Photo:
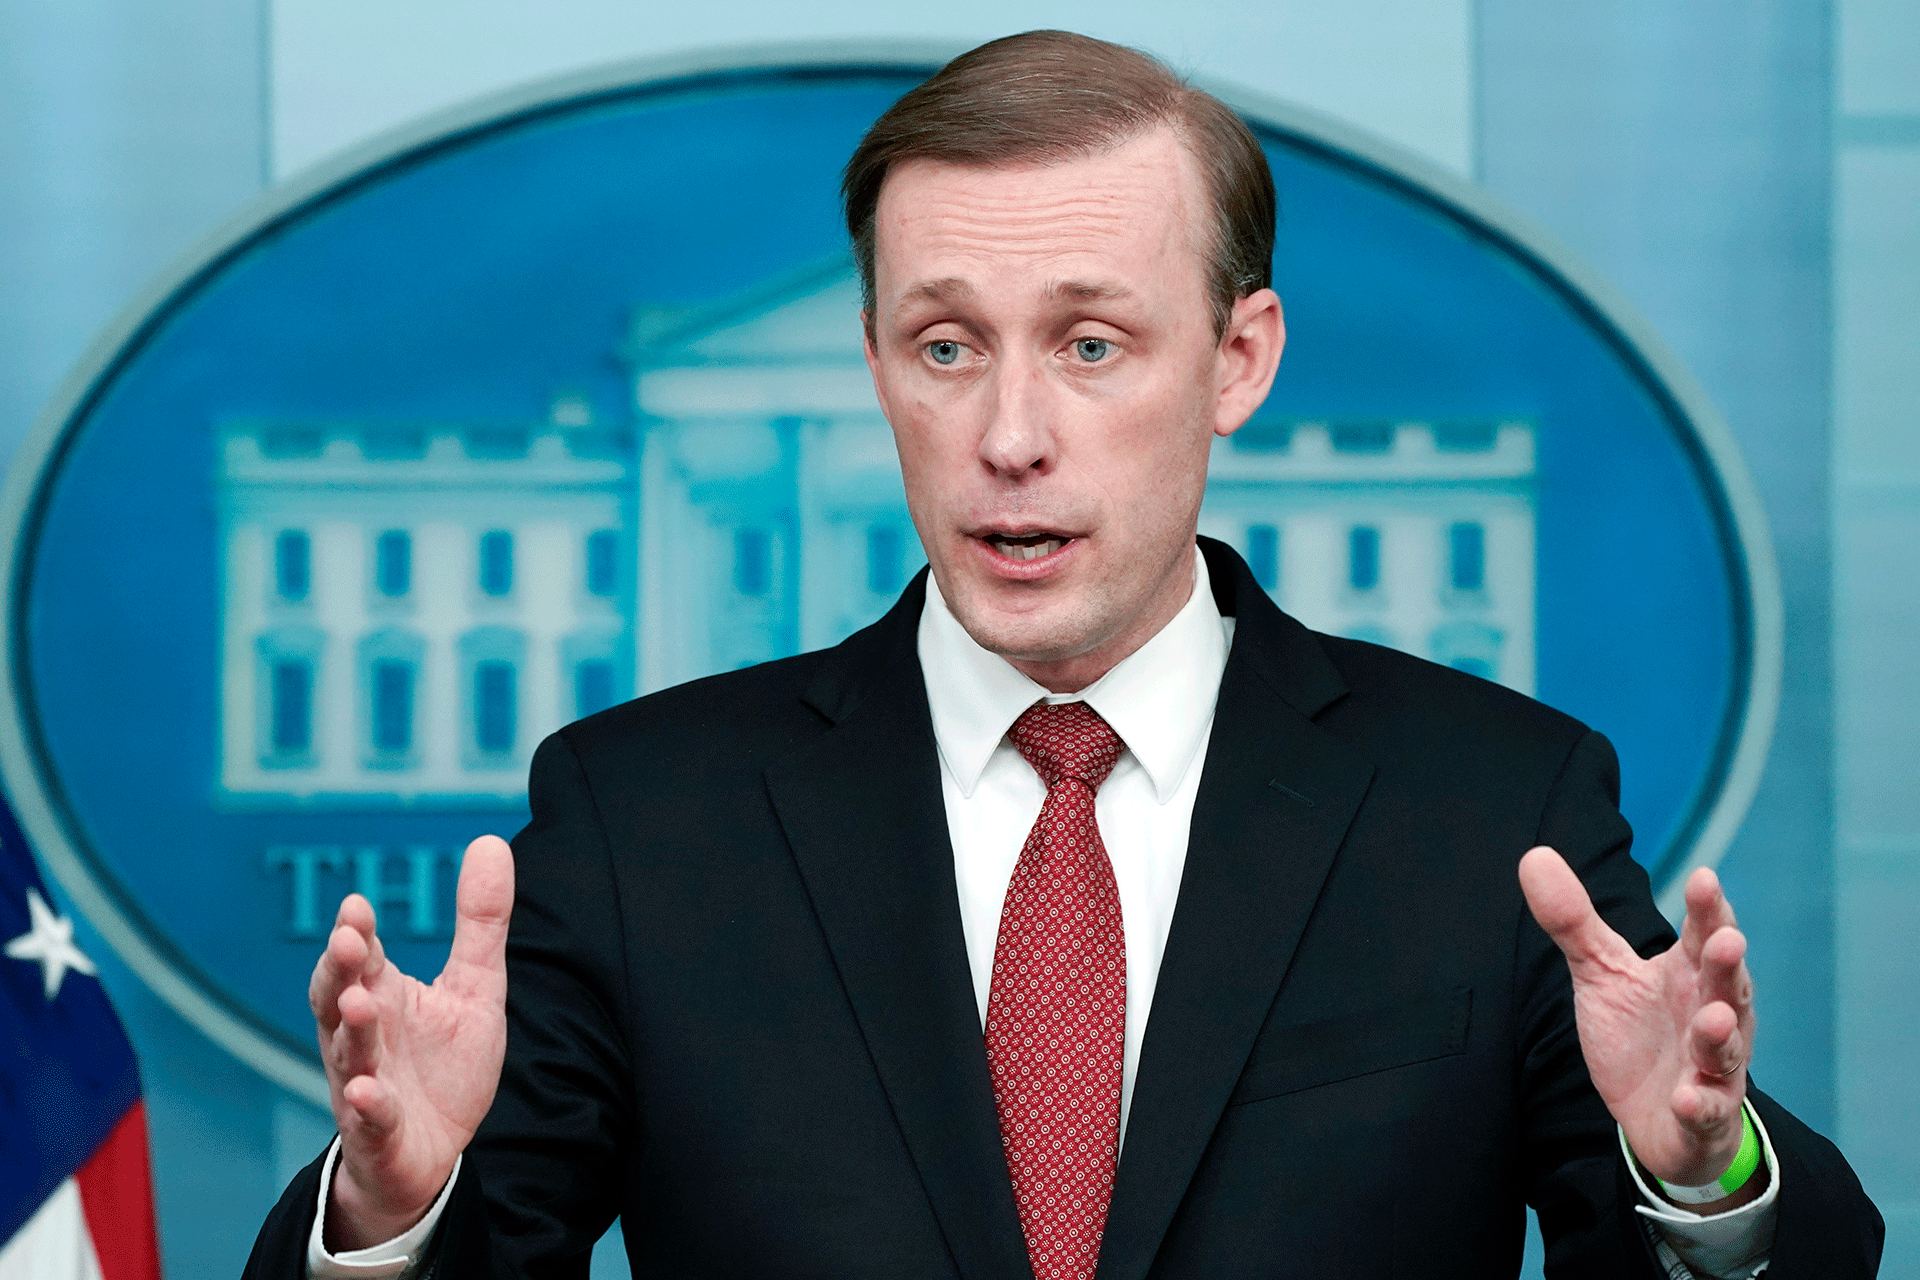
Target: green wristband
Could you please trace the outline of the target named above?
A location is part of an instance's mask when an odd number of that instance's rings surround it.
[[[1742,1137],[1740,1146],[1730,1168],[1713,1182],[1695,1187],[1682,1186],[1660,1181],[1661,1192],[1675,1203],[1693,1205],[1711,1203],[1732,1196],[1744,1187],[1761,1165],[1761,1147],[1749,1108],[1742,1102]]]

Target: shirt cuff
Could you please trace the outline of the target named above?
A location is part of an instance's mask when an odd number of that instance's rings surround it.
[[[1744,1280],[1763,1271],[1769,1262],[1775,1223],[1775,1207],[1781,1179],[1779,1164],[1766,1128],[1751,1106],[1742,1102],[1761,1143],[1763,1164],[1770,1173],[1769,1185],[1757,1199],[1739,1207],[1707,1216],[1667,1202],[1651,1188],[1621,1134],[1622,1151],[1628,1151],[1628,1168],[1645,1203],[1635,1208],[1657,1232],[1656,1249],[1674,1277],[1723,1277]]]
[[[307,1274],[310,1280],[406,1280],[416,1274],[434,1230],[450,1198],[464,1156],[457,1157],[453,1171],[427,1214],[409,1230],[386,1242],[361,1249],[329,1253],[323,1244],[323,1228],[333,1174],[342,1144],[337,1136],[326,1154],[319,1192],[319,1200],[307,1252]]]

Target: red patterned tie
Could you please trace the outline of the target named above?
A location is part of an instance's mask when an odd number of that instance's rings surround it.
[[[1118,888],[1095,819],[1095,795],[1124,748],[1111,727],[1084,702],[1034,706],[1023,713],[1010,732],[1012,742],[1047,784],[1047,797],[1015,867],[1003,907],[990,991],[986,1041],[1004,1146],[1034,1275],[1039,1280],[1092,1280],[1112,1189],[1118,1143],[1125,1019],[1125,948]]]

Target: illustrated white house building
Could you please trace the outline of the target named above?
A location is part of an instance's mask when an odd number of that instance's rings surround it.
[[[1535,440],[1529,424],[1509,421],[1304,421],[1256,417],[1232,436],[1215,441],[1199,531],[1234,545],[1279,605],[1315,629],[1394,647],[1532,694],[1535,688]]]
[[[531,749],[552,728],[635,694],[836,642],[880,616],[924,560],[907,511],[890,430],[878,410],[862,354],[857,279],[843,256],[706,306],[639,310],[625,352],[634,372],[631,424],[604,425],[583,398],[562,395],[544,422],[526,423],[238,421],[224,425],[220,468],[223,610],[221,795],[232,805],[511,803],[523,795]],[[1264,416],[1215,444],[1201,531],[1236,546],[1273,598],[1312,627],[1385,643],[1529,692],[1534,688],[1534,435],[1522,422],[1304,421]]]
[[[239,421],[221,432],[223,618],[221,794],[228,803],[511,800],[523,794],[532,748],[553,727],[630,695],[631,443],[594,423],[585,401],[562,397],[545,423]]]
[[[907,509],[891,432],[876,403],[862,349],[859,290],[849,262],[837,257],[708,308],[638,314],[628,352],[634,366],[639,445],[638,487],[640,587],[635,631],[640,689],[654,690],[695,677],[836,643],[881,614],[924,561]]]

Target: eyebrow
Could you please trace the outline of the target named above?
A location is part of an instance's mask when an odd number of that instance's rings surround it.
[[[1113,301],[1134,298],[1135,292],[1124,285],[1078,280],[1061,280],[1048,284],[1046,291],[1050,298],[1083,302]],[[906,290],[904,297],[946,303],[970,299],[978,293],[970,282],[957,277],[946,277],[920,283]]]
[[[906,291],[904,297],[908,299],[924,299],[936,302],[947,303],[970,298],[977,292],[970,282],[957,277],[946,277],[917,284]]]
[[[1051,298],[1087,302],[1111,301],[1129,299],[1135,296],[1134,291],[1124,285],[1072,280],[1064,280],[1051,283],[1046,290]]]

